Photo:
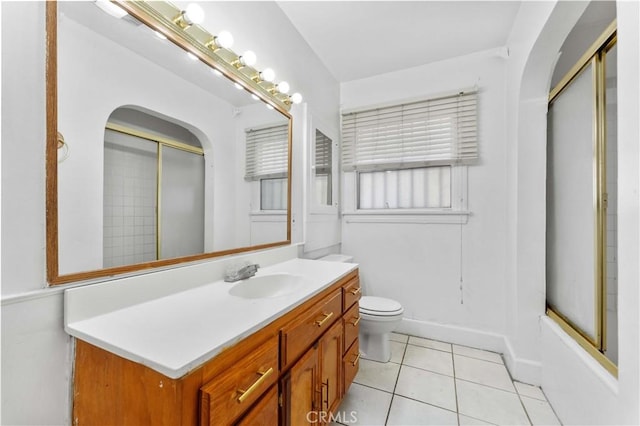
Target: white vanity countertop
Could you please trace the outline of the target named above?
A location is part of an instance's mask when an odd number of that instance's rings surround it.
[[[260,269],[256,275],[287,273],[303,277],[305,284],[291,293],[279,297],[247,299],[231,295],[227,291],[236,284],[218,281],[123,308],[73,320],[73,313],[65,311],[65,331],[71,335],[130,360],[143,364],[171,378],[179,378],[200,366],[228,347],[236,343],[339,280],[357,267],[357,264],[298,259],[293,259]],[[83,287],[67,290],[67,292],[82,291]],[[74,309],[72,304],[64,309]]]

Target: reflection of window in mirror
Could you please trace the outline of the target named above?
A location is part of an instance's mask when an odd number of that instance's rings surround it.
[[[246,160],[245,181],[259,181],[260,201],[260,211],[287,211],[288,172],[288,124],[279,125],[248,129],[246,131]]]
[[[273,178],[269,179],[260,179],[260,201],[261,199],[260,208],[262,210],[287,210],[287,178]]]
[[[316,128],[315,135],[315,152],[313,180],[314,201],[318,205],[332,205],[332,140]]]

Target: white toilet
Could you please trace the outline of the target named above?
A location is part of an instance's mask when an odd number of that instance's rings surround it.
[[[387,362],[391,359],[390,337],[390,333],[398,327],[402,319],[403,312],[403,308],[400,303],[394,300],[386,298],[370,296],[362,296],[359,302],[360,325],[359,336],[360,353],[363,358],[381,362]],[[317,260],[344,262],[353,262],[353,256],[338,254],[334,254],[323,257]]]
[[[401,322],[403,314],[403,308],[400,303],[394,300],[386,298],[371,296],[362,296],[359,302],[360,322],[359,338],[361,357],[380,362],[387,362],[391,359],[390,338],[390,333],[396,329]]]

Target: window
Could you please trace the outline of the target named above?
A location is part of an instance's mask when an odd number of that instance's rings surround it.
[[[287,210],[287,197],[288,181],[287,177],[288,163],[288,124],[246,130],[246,160],[245,181],[259,181],[260,197],[260,210]]]
[[[461,92],[455,95],[379,108],[347,113],[343,114],[342,129],[343,148],[342,153],[343,172],[355,174],[357,210],[394,209],[446,209],[461,210],[462,206],[457,200],[464,197],[463,190],[466,165],[478,158],[477,131],[477,92]]]
[[[451,208],[451,166],[438,166],[433,167],[375,172],[362,172],[358,174],[358,209],[388,209],[411,208]]]

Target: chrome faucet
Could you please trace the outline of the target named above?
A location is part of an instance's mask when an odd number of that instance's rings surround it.
[[[256,264],[242,264],[228,267],[225,274],[224,281],[229,282],[234,282],[252,277],[255,275],[260,265]]]

